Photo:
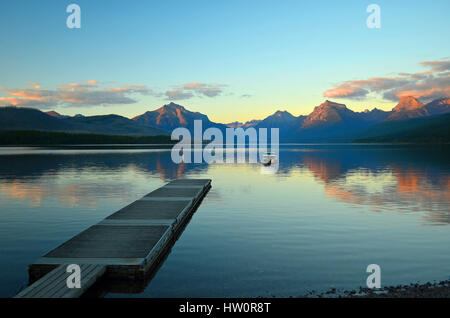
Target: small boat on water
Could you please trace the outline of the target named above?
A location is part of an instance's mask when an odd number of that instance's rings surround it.
[[[262,164],[265,166],[269,166],[273,164],[277,158],[277,156],[269,152],[267,154],[263,155]]]

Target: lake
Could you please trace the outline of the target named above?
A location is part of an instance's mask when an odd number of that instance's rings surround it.
[[[152,280],[142,286],[124,286],[105,291],[107,297],[283,297],[303,295],[310,291],[324,291],[331,288],[348,289],[365,286],[367,264],[379,264],[382,270],[382,286],[449,279],[450,275],[450,146],[348,145],[281,145],[279,156],[279,171],[269,174],[260,164],[172,164],[169,149],[147,148],[116,149],[0,148],[0,297],[11,297],[27,284],[27,266],[47,252],[93,224],[155,189],[176,178],[212,178],[212,188]]]

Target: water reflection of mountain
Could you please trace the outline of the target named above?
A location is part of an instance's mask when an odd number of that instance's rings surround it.
[[[449,148],[444,146],[440,147],[384,146],[370,147],[356,146],[352,147],[344,146],[332,146],[328,149],[309,147],[300,152],[288,151],[282,153],[281,163],[283,167],[280,171],[288,172],[300,163],[305,170],[311,172],[315,179],[324,184],[325,193],[331,198],[345,203],[370,206],[373,211],[378,211],[382,208],[405,212],[425,212],[426,221],[435,224],[450,224],[450,177]]]
[[[289,173],[294,167],[306,167],[311,170],[318,179],[326,183],[344,176],[353,169],[367,169],[374,173],[378,172],[382,172],[389,167],[396,166],[402,169],[409,169],[426,170],[432,174],[433,171],[437,173],[437,176],[442,175],[442,170],[449,171],[450,167],[450,163],[448,159],[450,154],[450,147],[444,146],[409,146],[387,145],[372,146],[331,145],[327,146],[321,145],[302,146],[297,146],[297,149],[282,148],[280,156],[280,172],[285,173]]]
[[[164,181],[182,177],[183,175],[192,171],[202,171],[208,168],[206,164],[198,164],[194,165],[184,164],[177,165],[171,161],[170,151],[156,151],[154,152],[137,152],[133,153],[127,152],[93,153],[55,154],[36,154],[0,156],[0,179],[6,180],[29,179],[38,178],[47,174],[56,174],[60,171],[70,169],[82,172],[85,168],[115,171],[130,167],[157,175]]]
[[[368,169],[373,173],[382,172],[391,167],[401,171],[410,170],[426,171],[428,178],[437,185],[442,185],[442,170],[449,171],[450,167],[449,159],[450,149],[444,146],[423,147],[401,146],[386,146],[313,145],[281,147],[279,174],[288,174],[295,168],[307,167],[313,173],[317,180],[327,183],[344,176],[353,169]],[[158,174],[164,181],[180,177],[192,171],[204,171],[208,168],[208,164],[184,164],[178,165],[172,162],[169,150],[156,151],[132,152],[108,152],[92,153],[88,152],[35,154],[31,152],[25,155],[0,155],[0,179],[38,178],[43,175],[67,169],[82,170],[88,168],[96,168],[114,171],[131,166],[144,171]]]
[[[297,146],[282,146],[280,152],[280,165],[278,175],[289,176],[298,173],[311,173],[311,177],[323,185],[326,197],[344,203],[368,206],[374,211],[385,209],[408,212],[417,211],[426,213],[426,222],[450,224],[450,175],[449,146],[421,146],[373,145],[369,146],[357,145],[299,145]],[[3,187],[2,192],[18,197],[22,196],[20,189],[21,183],[29,183],[25,188],[27,195],[39,197],[39,193],[46,190],[39,188],[39,184],[30,184],[35,180],[47,175],[57,175],[61,172],[69,170],[74,174],[105,172],[114,173],[120,170],[124,173],[130,169],[157,177],[164,181],[199,173],[207,173],[208,164],[176,164],[172,162],[169,150],[131,151],[94,153],[81,151],[73,153],[55,152],[44,154],[29,153],[17,155],[0,155],[0,181]],[[77,191],[77,184],[54,184],[60,191],[78,193],[77,198],[82,198],[85,191],[96,191],[87,185]],[[126,183],[120,184],[116,183],[104,186],[126,187]]]

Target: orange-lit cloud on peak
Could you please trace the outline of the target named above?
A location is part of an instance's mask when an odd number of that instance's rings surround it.
[[[409,96],[413,97],[417,99],[426,99],[431,97],[431,99],[432,99],[440,95],[445,96],[450,96],[450,86],[442,88],[432,88],[425,90],[407,90],[398,92],[396,96],[400,99],[401,97],[405,97]]]
[[[366,96],[369,92],[366,90],[362,88],[350,85],[346,83],[338,87],[331,89],[326,90],[323,95],[328,98],[342,98],[347,97],[356,99],[358,97],[362,98]]]

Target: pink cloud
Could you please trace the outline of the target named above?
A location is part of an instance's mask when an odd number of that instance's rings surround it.
[[[206,86],[206,84],[197,82],[190,82],[192,83],[188,83],[184,85],[184,88],[187,89],[194,89],[201,88]]]
[[[407,73],[403,72],[391,77],[380,77],[358,80],[353,80],[347,81],[333,88],[324,91],[324,97],[342,98],[351,99],[365,99],[369,93],[381,94],[384,99],[396,101],[403,96],[413,96],[417,98],[422,98],[426,100],[449,96],[450,88],[450,61],[446,60],[439,60],[433,61],[420,62],[421,65],[430,69],[424,72],[412,73]]]
[[[122,104],[131,104],[137,101],[130,97],[135,94],[146,95],[152,93],[149,89],[143,85],[125,85],[121,87],[109,88],[111,87],[101,87],[98,81],[91,80],[86,82],[62,84],[56,90],[44,90],[35,82],[30,82],[27,84],[35,87],[31,88],[22,88],[12,89],[0,87],[0,92],[7,96],[0,96],[0,102],[7,105],[22,106],[29,106],[47,109],[56,106],[67,106],[74,105],[87,107],[90,106],[107,105]]]
[[[368,91],[367,90],[360,87],[354,86],[353,87],[350,85],[346,83],[343,84],[335,88],[326,90],[323,95],[325,96],[323,97],[334,98],[355,98],[353,99],[361,98],[365,97],[368,93]]]

